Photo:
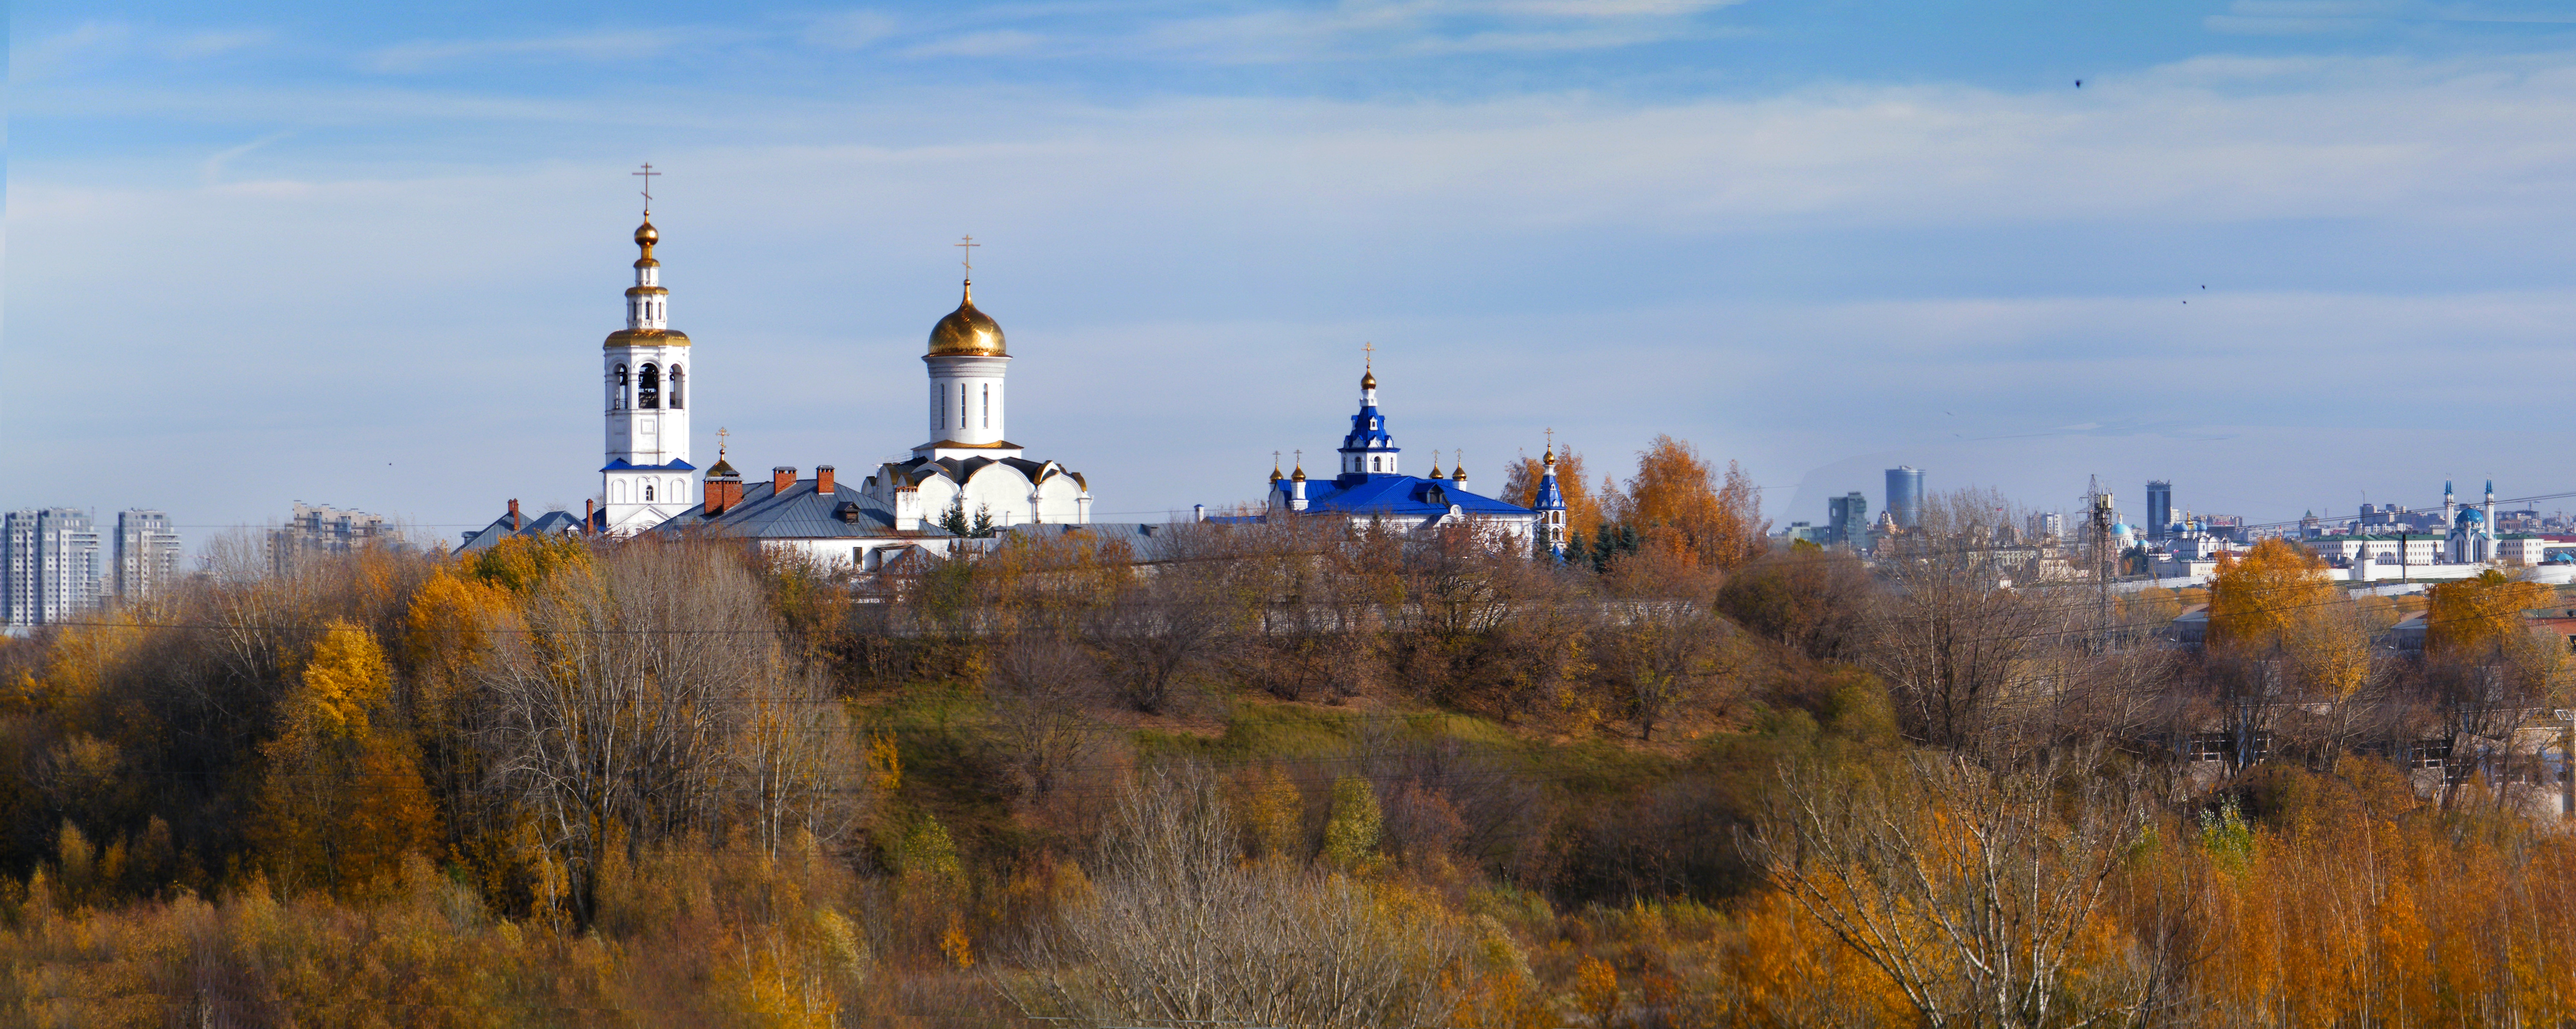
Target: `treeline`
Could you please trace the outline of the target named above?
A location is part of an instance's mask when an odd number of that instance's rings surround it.
[[[720,542],[510,543],[462,561],[369,551],[274,572],[255,552],[218,549],[207,577],[164,600],[0,646],[0,1010],[30,1025],[998,1025],[1038,1016],[1091,1025],[1537,1026],[2545,1024],[2576,1018],[2576,850],[2532,816],[2541,791],[2501,710],[2566,703],[2565,651],[2519,629],[2529,584],[2472,581],[2434,595],[2426,657],[2375,645],[2403,610],[2344,598],[2285,547],[2233,562],[2203,598],[2009,586],[1984,539],[2018,513],[1990,494],[1944,496],[1874,564],[1808,547],[1771,551],[1750,485],[1663,439],[1624,483],[1583,484],[1579,457],[1558,461],[1591,545],[1562,566],[1468,527],[1408,536],[1296,522],[1170,526],[1140,540],[1022,533],[984,554],[880,577],[769,560]],[[2188,600],[2212,613],[2206,648],[2171,647],[2160,634]],[[2448,766],[2417,768],[2431,739],[2456,748]]]

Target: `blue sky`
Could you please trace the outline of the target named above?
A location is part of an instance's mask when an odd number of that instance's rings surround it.
[[[2270,519],[2376,501],[2433,502],[2441,479],[2495,479],[2506,496],[2576,491],[2576,454],[2562,445],[2576,311],[2576,3],[2311,0],[2032,3],[1523,0],[1190,4],[1111,2],[825,6],[592,5],[17,5],[10,24],[9,272],[0,379],[10,505],[161,506],[193,530],[276,519],[298,498],[392,513],[449,538],[518,499],[578,508],[597,488],[596,340],[619,324],[639,161],[654,161],[673,323],[697,340],[697,451],[728,426],[738,465],[865,468],[918,442],[922,338],[955,301],[954,238],[978,236],[978,299],[1012,336],[1014,440],[1087,473],[1103,519],[1256,499],[1273,450],[1329,451],[1344,427],[1363,339],[1377,343],[1392,425],[1416,468],[1460,450],[1484,483],[1551,428],[1603,468],[1667,431],[1752,471],[1776,520],[1821,520],[1826,495],[1880,492],[1880,468],[1926,466],[1934,488],[1991,484],[2036,507],[2066,506],[2098,472],[2135,508],[2147,477],[2175,479],[2177,506]]]

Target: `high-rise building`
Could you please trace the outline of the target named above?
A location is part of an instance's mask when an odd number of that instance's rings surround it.
[[[2171,499],[2171,482],[2162,480],[2150,480],[2146,486],[2146,506],[2147,538],[2152,541],[2161,541],[2169,536],[2173,522]]]
[[[2050,539],[2062,539],[2064,527],[2062,514],[2057,512],[2042,512],[2030,515],[2028,519],[2028,533],[2034,538],[2033,542],[2043,542]]]
[[[6,567],[6,597],[0,597],[0,611],[11,625],[43,625],[78,617],[95,608],[99,596],[98,537],[91,515],[75,508],[12,511],[0,518],[0,567]]]
[[[1825,543],[1849,545],[1866,535],[1869,522],[1866,498],[1858,490],[1844,496],[1828,498],[1828,521],[1824,535]]]
[[[344,554],[375,543],[391,546],[402,545],[401,537],[383,516],[359,511],[304,504],[299,501],[294,504],[292,520],[269,533],[268,555],[273,571],[282,575],[287,573],[299,557],[310,554]]]
[[[118,514],[113,554],[115,596],[121,601],[130,603],[150,598],[170,586],[177,578],[182,550],[181,540],[164,512],[155,510],[129,509]]]
[[[1907,465],[1886,471],[1886,509],[1899,529],[1912,529],[1920,527],[1924,495],[1924,471]]]

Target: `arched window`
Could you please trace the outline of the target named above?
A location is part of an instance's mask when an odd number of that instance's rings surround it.
[[[939,427],[944,429],[947,424],[949,396],[945,386],[936,386],[939,396]]]
[[[612,391],[612,410],[622,410],[626,408],[627,388],[629,384],[628,368],[620,363],[614,370],[614,387]]]
[[[658,409],[660,405],[660,371],[655,365],[645,364],[639,369],[637,404],[638,409]]]
[[[990,385],[985,383],[982,388],[982,422],[984,428],[991,428],[991,408]]]
[[[655,489],[653,485],[648,484],[643,487],[643,500],[648,503],[653,502],[655,498]]]
[[[684,369],[679,365],[674,364],[669,370],[668,407],[675,410],[684,408],[683,388],[684,384]]]
[[[962,429],[968,426],[968,407],[966,391],[962,382],[958,388],[958,418],[957,427]]]

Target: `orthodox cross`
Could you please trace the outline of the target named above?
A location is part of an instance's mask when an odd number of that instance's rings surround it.
[[[1552,444],[1553,430],[1550,426],[1546,431],[1547,444],[1546,453],[1552,454],[1553,448]]]
[[[1274,474],[1278,471],[1277,465],[1278,465],[1281,452],[1274,450],[1273,454],[1274,458]]]
[[[720,427],[718,434],[720,439],[719,456],[721,461],[724,455],[726,446],[725,439],[730,435],[727,429]]]
[[[1302,470],[1302,449],[1294,451],[1296,458],[1296,467]]]
[[[1374,348],[1373,343],[1364,343],[1364,370],[1368,370],[1373,371],[1373,352]]]
[[[974,242],[971,235],[965,235],[961,243],[951,245],[961,248],[961,262],[965,269],[967,277],[971,280],[971,248],[978,247],[982,245]]]
[[[642,170],[629,175],[643,177],[644,183],[643,196],[645,200],[644,212],[649,216],[651,196],[650,189],[650,178],[666,173],[652,171],[652,165],[648,162],[642,165]]]

